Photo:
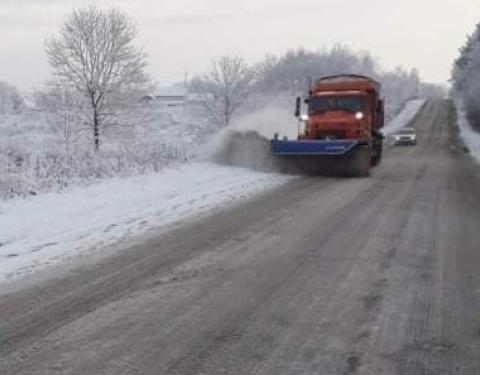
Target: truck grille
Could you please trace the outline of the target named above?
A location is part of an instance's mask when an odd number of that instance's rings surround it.
[[[345,139],[346,137],[346,132],[342,130],[323,130],[318,134],[317,138],[320,139],[330,138],[337,139]]]

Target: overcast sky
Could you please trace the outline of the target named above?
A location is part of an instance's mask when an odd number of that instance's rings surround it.
[[[432,82],[445,82],[449,77],[450,66],[466,36],[480,20],[480,0],[169,0],[119,0],[115,1],[51,0],[0,0],[0,79],[27,89],[41,86],[49,76],[43,49],[43,39],[57,31],[62,21],[75,5],[94,3],[98,5],[116,4],[130,14],[138,24],[139,34],[138,42],[148,52],[151,75],[162,85],[181,80],[186,70],[192,75],[205,69],[212,59],[224,54],[238,54],[251,63],[260,60],[266,53],[284,53],[287,49],[301,46],[314,49],[339,43],[345,44],[356,50],[369,50],[386,69],[401,65],[408,68],[417,67],[425,80]]]

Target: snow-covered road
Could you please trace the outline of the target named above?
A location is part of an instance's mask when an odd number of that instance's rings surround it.
[[[161,374],[256,375],[277,374],[447,374],[480,375],[479,294],[480,276],[478,214],[480,210],[480,167],[462,152],[448,147],[457,147],[452,102],[437,99],[429,101],[411,125],[418,129],[419,147],[389,147],[382,165],[369,179],[302,178],[180,229],[142,239],[124,252],[44,282],[0,286],[0,374],[7,375],[101,374],[106,375]]]
[[[195,163],[166,170],[162,173],[136,177],[111,179],[86,187],[77,187],[58,193],[44,194],[26,199],[16,199],[0,203],[0,283],[15,279],[54,264],[103,249],[108,246],[139,235],[205,212],[213,208],[237,203],[260,192],[267,190],[291,180],[293,177],[257,172],[241,168],[227,167],[209,163]],[[416,100],[408,103],[400,114],[385,129],[385,134],[391,134],[411,121],[423,104],[425,100]]]

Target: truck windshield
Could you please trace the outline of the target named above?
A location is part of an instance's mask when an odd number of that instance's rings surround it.
[[[365,112],[365,101],[363,97],[349,96],[347,97],[314,97],[310,98],[309,105],[309,114],[312,115],[334,110],[341,111],[346,111],[355,113],[358,112]]]

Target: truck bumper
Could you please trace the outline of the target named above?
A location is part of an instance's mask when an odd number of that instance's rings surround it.
[[[270,143],[271,147],[271,154],[284,156],[293,155],[313,156],[317,155],[322,156],[339,156],[347,154],[350,151],[360,142],[355,139],[329,140],[286,140],[272,139]]]

